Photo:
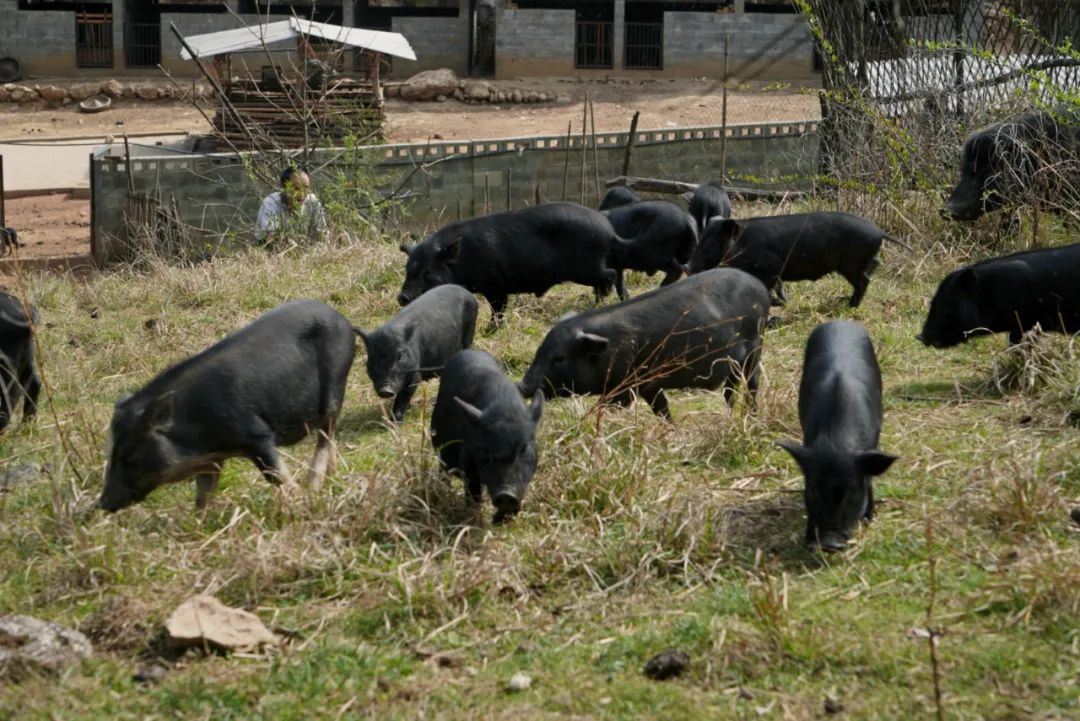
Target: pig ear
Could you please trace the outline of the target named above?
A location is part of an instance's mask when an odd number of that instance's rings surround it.
[[[529,409],[534,425],[538,425],[542,415],[544,404],[544,397],[542,391],[537,391],[533,396],[530,404]]]
[[[477,422],[483,417],[483,412],[478,408],[461,399],[460,397],[454,396],[454,400],[462,409],[465,412],[466,418],[473,422]]]
[[[440,260],[450,262],[457,259],[460,251],[460,238],[458,238],[448,242],[439,249],[437,258]]]
[[[399,249],[406,255],[410,255],[413,250],[415,246],[409,245],[403,243],[399,245]]]
[[[856,459],[856,467],[862,475],[878,476],[886,472],[898,457],[878,450],[873,450],[857,454]]]
[[[806,447],[793,441],[781,439],[776,441],[777,445],[785,450],[791,455],[801,468],[805,469],[806,463],[809,452]]]
[[[174,405],[174,393],[170,392],[160,396],[152,401],[145,410],[144,416],[147,427],[151,429],[159,429],[168,426],[172,420]]]
[[[588,354],[598,354],[604,351],[607,347],[609,343],[608,339],[602,336],[596,334],[584,332],[579,330],[575,336],[575,344],[578,349]]]

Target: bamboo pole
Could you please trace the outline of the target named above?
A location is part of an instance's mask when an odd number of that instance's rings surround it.
[[[724,53],[722,93],[721,143],[720,174],[720,180],[723,185],[727,183],[726,171],[727,145],[727,118],[728,96],[728,62],[729,34],[725,34],[724,45]]]
[[[599,205],[601,198],[601,189],[600,170],[598,158],[598,153],[597,138],[595,122],[595,111],[594,102],[590,95],[588,100],[591,120],[591,129],[594,171],[595,175],[595,188],[597,205]]]
[[[587,138],[588,106],[589,95],[587,91],[583,105],[583,119],[581,135],[580,174],[579,201],[583,206],[585,202],[586,184]]]
[[[562,187],[562,200],[565,202],[568,198],[567,190],[569,173],[570,157],[571,149],[570,149],[572,126],[572,121],[568,121],[568,127],[565,145],[565,159],[563,180]]]

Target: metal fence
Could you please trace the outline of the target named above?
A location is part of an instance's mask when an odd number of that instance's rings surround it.
[[[663,69],[663,23],[650,23],[626,22],[625,28],[624,67],[630,69]]]
[[[593,68],[612,68],[613,52],[613,22],[607,21],[576,21],[575,50],[575,67],[584,69]]]
[[[113,66],[112,12],[75,12],[76,47],[76,65],[81,68],[108,68]]]
[[[161,63],[161,23],[147,23],[125,22],[124,34],[125,63],[129,67],[155,67]]]

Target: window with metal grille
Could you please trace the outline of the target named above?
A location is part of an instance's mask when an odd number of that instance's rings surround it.
[[[125,62],[128,67],[156,67],[161,61],[161,22],[139,22],[127,21],[124,28],[124,42]]]
[[[76,66],[82,68],[113,68],[112,16],[111,9],[102,11],[79,11],[75,12],[76,34]]]

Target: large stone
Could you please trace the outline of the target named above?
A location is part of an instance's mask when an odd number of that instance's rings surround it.
[[[153,85],[144,85],[135,86],[134,90],[135,96],[143,100],[156,100],[158,97],[158,88]]]
[[[510,94],[510,100],[515,103],[521,103],[523,100],[523,96],[521,91],[515,88]]]
[[[15,85],[9,92],[9,99],[14,102],[21,103],[28,103],[37,101],[40,97],[34,89],[27,86]]]
[[[280,640],[264,626],[259,618],[250,612],[225,606],[212,596],[199,595],[188,599],[175,609],[166,622],[166,629],[170,645],[177,648],[195,647],[200,648],[208,646],[218,650],[235,651],[252,651],[267,645],[276,645]]]
[[[0,681],[19,681],[32,674],[57,673],[91,655],[93,650],[90,641],[82,633],[57,624],[26,616],[7,615],[0,617]]]
[[[82,82],[73,84],[68,89],[68,93],[73,100],[80,101],[84,100],[98,94],[101,90],[101,82]]]
[[[112,98],[118,98],[122,96],[123,92],[123,87],[120,82],[115,79],[110,79],[102,84],[99,91]]]
[[[421,72],[411,77],[401,85],[400,95],[403,100],[433,100],[439,95],[451,95],[458,86],[458,78],[451,69],[440,69]]]
[[[43,85],[35,87],[41,98],[50,103],[60,103],[67,95],[65,90],[54,85]]]
[[[463,91],[466,98],[470,100],[487,100],[492,93],[493,89],[490,83],[483,81],[469,81],[465,83]]]
[[[8,102],[9,98],[9,91],[7,86],[0,86],[0,103]]]

